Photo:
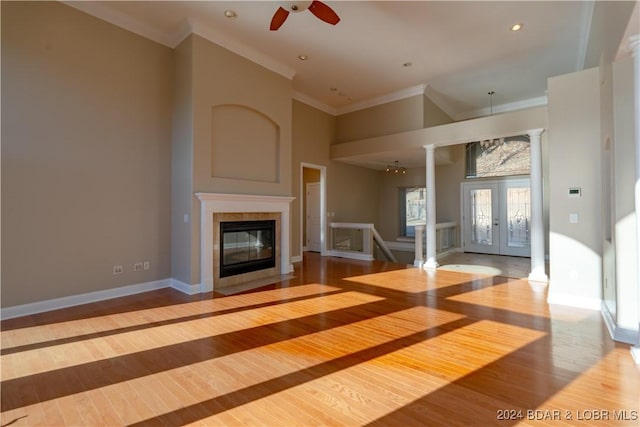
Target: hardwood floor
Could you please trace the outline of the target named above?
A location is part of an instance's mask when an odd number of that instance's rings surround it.
[[[332,425],[409,426],[566,425],[639,425],[640,371],[632,361],[628,346],[611,342],[599,312],[546,305],[546,292],[522,280],[441,270],[431,273],[397,264],[324,258],[310,252],[296,268],[293,279],[234,295],[207,295],[190,297],[168,289],[1,322],[1,426],[123,425],[292,426]]]

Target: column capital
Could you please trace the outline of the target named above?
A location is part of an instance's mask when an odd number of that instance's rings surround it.
[[[434,144],[430,144],[428,145],[424,145],[423,148],[424,149],[427,151],[434,151],[435,147],[435,145]]]
[[[534,129],[527,131],[527,134],[531,137],[535,137],[535,136],[539,137],[545,130],[544,128],[540,128],[538,129]]]

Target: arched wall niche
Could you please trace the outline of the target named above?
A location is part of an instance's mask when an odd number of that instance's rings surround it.
[[[280,183],[280,126],[269,117],[261,112],[250,107],[234,104],[214,105],[211,110],[211,177],[275,183]]]

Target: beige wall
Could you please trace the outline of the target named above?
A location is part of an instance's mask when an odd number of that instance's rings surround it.
[[[336,137],[334,142],[338,143],[377,136],[386,135],[422,128],[425,119],[423,111],[424,103],[422,94],[411,97],[341,115],[337,117]]]
[[[439,125],[443,124],[452,123],[453,121],[447,114],[438,107],[425,95],[423,97],[423,127],[425,128]]]
[[[293,182],[293,194],[296,198],[292,204],[292,256],[298,256],[302,255],[301,238],[301,216],[300,177],[301,163],[326,167],[327,183],[327,213],[333,213],[332,217],[327,218],[327,222],[377,222],[377,200],[376,171],[329,160],[329,148],[336,135],[336,118],[326,113],[298,101],[293,100],[293,110],[292,132],[293,138],[293,162],[292,166]]]
[[[328,167],[330,163],[329,159],[328,148],[335,135],[335,117],[296,100],[292,100],[292,138],[293,142],[292,151],[293,160],[292,162],[293,196],[297,198],[291,203],[292,243],[291,250],[292,256],[302,256],[301,240],[302,236],[301,227],[305,224],[301,221],[302,209],[304,200],[301,194],[301,162],[321,166]]]
[[[291,196],[291,122],[292,118],[291,101],[292,92],[291,81],[197,35],[191,35],[178,49],[184,51],[184,63],[176,64],[187,71],[177,76],[183,80],[176,82],[176,87],[181,88],[180,102],[175,111],[190,110],[191,115],[184,113],[182,135],[173,142],[175,156],[180,156],[182,164],[178,177],[174,173],[174,186],[180,181],[193,183],[189,207],[182,201],[186,194],[177,195],[173,205],[178,216],[173,225],[181,230],[175,233],[181,236],[181,248],[190,243],[188,250],[183,253],[173,252],[173,261],[180,280],[190,284],[200,283],[200,202],[193,193],[202,192]],[[255,135],[264,127],[259,123],[254,130],[243,118],[246,111],[251,111],[277,126],[277,149],[272,149],[269,154],[275,156],[277,171],[266,175],[256,175],[254,168],[261,167],[254,158],[246,164],[238,161],[243,151],[251,151],[264,141]],[[236,143],[232,140],[214,140],[213,117],[214,106],[240,106],[237,118],[225,116],[225,128],[243,127],[241,137],[250,139]],[[231,176],[212,170],[214,153],[234,161],[237,169]],[[190,222],[190,236],[186,237],[182,231],[187,228],[179,222],[188,214]],[[190,254],[188,266],[185,257]]]
[[[195,261],[192,257],[192,235],[197,232],[199,225],[192,222],[193,174],[193,135],[192,64],[192,38],[190,36],[174,49],[174,66],[175,72],[172,139],[172,202],[171,277],[185,283],[191,283],[191,273],[195,268]]]
[[[1,2],[2,112],[2,306],[6,307],[166,278],[170,277],[172,50],[56,2]],[[133,262],[151,261],[150,271],[132,272]],[[124,265],[124,274],[112,275],[112,266]]]
[[[600,109],[599,70],[594,68],[584,71],[551,78],[548,83],[549,104],[548,109],[549,120],[550,192],[550,277],[549,298],[550,302],[562,302],[594,307],[599,305],[602,295],[602,246]],[[568,198],[569,187],[581,187],[582,198]],[[578,224],[569,223],[570,213],[578,214]]]

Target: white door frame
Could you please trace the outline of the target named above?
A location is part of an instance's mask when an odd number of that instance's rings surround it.
[[[497,233],[493,232],[494,238],[494,243],[489,248],[494,250],[485,251],[477,251],[484,253],[492,253],[500,255],[519,256],[523,256],[530,257],[531,247],[519,249],[520,248],[513,248],[506,251],[507,245],[508,222],[507,213],[502,199],[506,193],[506,189],[513,187],[527,186],[531,189],[531,182],[529,177],[524,176],[520,177],[510,177],[505,179],[497,180],[465,181],[461,183],[461,240],[463,251],[467,250],[470,244],[467,240],[469,231],[468,228],[468,218],[465,219],[465,215],[468,214],[468,190],[474,187],[483,187],[492,188],[496,194],[491,195],[494,201],[493,206],[498,208],[497,212],[492,212],[491,224],[498,227]],[[471,252],[477,252],[472,249]]]
[[[304,194],[306,190],[304,183],[304,168],[316,169],[320,171],[320,218],[321,228],[320,232],[321,250],[321,256],[327,256],[327,229],[326,184],[326,166],[319,165],[303,162],[301,161],[299,175],[300,185],[300,251],[301,257],[303,252],[304,244],[303,240],[304,232],[303,228],[305,223],[304,214],[304,209],[305,199]]]

